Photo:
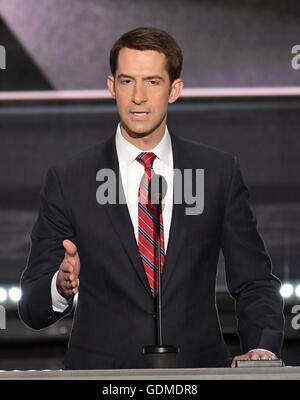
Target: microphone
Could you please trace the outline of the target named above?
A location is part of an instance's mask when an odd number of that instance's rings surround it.
[[[165,178],[161,175],[155,174],[151,179],[148,185],[148,190],[150,194],[151,202],[153,204],[159,204],[165,196],[167,191],[167,183]]]
[[[158,266],[157,264],[158,272],[158,293],[156,297],[156,312],[157,316],[156,325],[156,330],[157,336],[156,341],[156,345],[149,345],[144,347],[143,351],[146,357],[145,360],[145,364],[146,368],[177,368],[178,361],[177,358],[179,348],[172,345],[163,345],[162,332],[162,304],[161,281],[161,255],[160,251],[161,245],[160,222],[161,203],[167,192],[167,182],[163,176],[155,174],[151,179],[148,185],[148,190],[150,195],[151,203],[156,204],[157,232]]]

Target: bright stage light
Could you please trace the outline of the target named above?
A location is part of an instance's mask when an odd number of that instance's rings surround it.
[[[0,288],[0,302],[5,302],[7,298],[7,293],[6,289],[2,288]]]
[[[280,291],[280,295],[281,293],[282,297],[286,298],[291,296],[292,295],[294,290],[293,286],[289,283],[286,283],[282,285]]]
[[[8,293],[11,300],[15,302],[18,302],[20,300],[21,296],[21,289],[17,287],[14,287],[10,288]]]
[[[300,284],[298,284],[295,289],[295,293],[297,297],[300,297]]]

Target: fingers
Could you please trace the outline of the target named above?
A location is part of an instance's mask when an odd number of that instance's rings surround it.
[[[248,353],[249,354],[250,352],[250,359],[253,360],[273,360],[278,358],[272,353],[266,350],[253,350]]]
[[[66,273],[62,272],[61,277],[62,281],[63,279],[67,288],[71,288],[76,287],[77,277],[72,273]]]
[[[64,248],[65,248],[67,255],[74,257],[76,255],[77,249],[77,248],[74,243],[67,239],[62,242]]]
[[[60,267],[60,269],[61,271],[66,274],[70,274],[74,272],[74,266],[75,266],[73,261],[71,260],[67,260],[65,258]]]
[[[59,273],[57,275],[56,284],[59,294],[68,299],[73,296],[78,292],[78,278],[80,270],[80,261],[76,245],[70,240],[67,239],[62,242],[62,244],[65,249],[65,255],[59,269]]]
[[[64,261],[70,264],[70,265],[74,267],[74,271],[77,276],[78,277],[80,270],[80,260],[77,248],[74,243],[73,243],[69,240],[64,240],[62,243],[66,251],[65,252]],[[72,272],[69,266],[64,264],[63,268],[64,272]]]
[[[78,291],[79,283],[78,285],[78,280],[75,276],[74,274],[68,274],[64,273],[60,270],[57,276],[56,284],[59,294],[68,299],[75,295]]]
[[[247,354],[239,355],[234,357],[231,364],[231,368],[235,368],[235,362],[238,360],[246,360],[250,359],[250,355],[249,354],[251,353],[245,353]]]
[[[74,289],[67,289],[65,288],[63,292],[59,291],[60,295],[67,299],[68,300],[69,300],[78,292],[78,288]]]
[[[267,354],[268,353],[263,353],[260,357],[261,360],[268,360],[271,359],[269,358],[274,359]]]
[[[251,354],[250,359],[253,360],[268,360],[268,356],[263,354],[263,355],[260,354],[256,352],[251,352],[254,354],[249,353]]]
[[[60,294],[67,299],[68,299],[73,296],[78,292],[78,275],[75,271],[75,265],[73,265],[69,262],[65,258],[61,264],[60,267],[57,277],[56,283],[57,289]]]
[[[231,364],[231,368],[235,368],[235,362],[238,360],[274,360],[278,358],[272,353],[266,350],[252,350],[245,354],[236,356],[233,359]]]

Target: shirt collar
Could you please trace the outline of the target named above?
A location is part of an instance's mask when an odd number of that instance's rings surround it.
[[[136,158],[136,157],[143,151],[127,141],[123,136],[121,132],[120,123],[119,123],[117,128],[115,142],[116,140],[116,147],[119,163],[125,166],[129,166]],[[155,148],[152,149],[151,152],[155,153],[157,157],[167,165],[169,165],[170,161],[170,157],[169,157],[171,150],[171,140],[169,132],[166,125],[164,135],[162,139]]]

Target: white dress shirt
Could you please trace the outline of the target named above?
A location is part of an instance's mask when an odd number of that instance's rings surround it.
[[[145,170],[143,165],[138,162],[135,158],[143,151],[127,141],[122,135],[119,122],[117,129],[115,141],[120,173],[126,201],[131,220],[133,225],[136,241],[138,246],[138,191],[141,180]],[[167,191],[165,197],[162,202],[162,208],[164,231],[164,236],[165,252],[166,252],[168,243],[173,203],[173,156],[171,139],[166,125],[164,136],[161,141],[155,148],[147,150],[152,152],[157,156],[153,163],[153,169],[156,174],[160,174],[166,179],[167,185]],[[51,287],[52,304],[53,310],[59,312],[63,312],[69,305],[68,301],[57,292],[56,282],[58,271],[53,275]]]

